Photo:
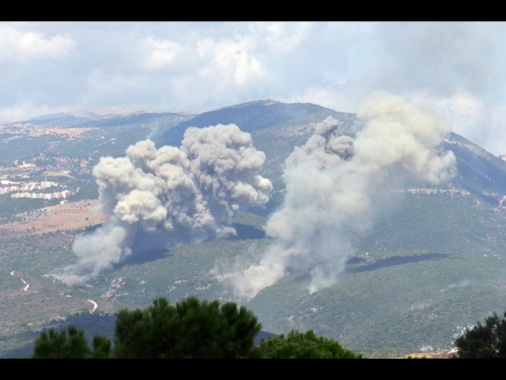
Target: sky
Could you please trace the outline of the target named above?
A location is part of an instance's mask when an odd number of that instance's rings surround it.
[[[0,123],[9,123],[51,113],[72,112],[99,107],[125,107],[136,110],[200,113],[251,101],[269,99],[284,102],[310,102],[341,112],[356,113],[361,103],[375,91],[386,91],[423,107],[432,107],[453,130],[496,155],[506,154],[506,43],[506,23],[500,22],[337,21],[295,22],[246,21],[232,22],[176,22],[118,22],[92,21],[20,22],[9,21],[0,23]]]

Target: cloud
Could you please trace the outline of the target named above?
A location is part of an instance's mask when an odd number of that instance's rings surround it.
[[[0,24],[0,62],[10,62],[23,61],[37,59],[60,59],[66,57],[69,53],[75,49],[76,45],[75,41],[68,35],[62,35],[58,34],[50,36],[46,36],[40,33],[26,31],[16,28],[15,24]]]
[[[503,54],[501,36],[505,29],[503,23],[470,22],[393,22],[391,23],[378,23],[375,35],[383,53],[378,57],[382,62],[370,73],[374,86],[387,90],[400,89],[415,91],[427,91],[434,95],[449,96],[458,91],[467,91],[479,96],[498,94],[497,81],[503,82],[504,75],[495,60]]]
[[[260,33],[267,33],[265,38],[267,46],[273,51],[285,53],[292,51],[298,47],[310,34],[312,24],[308,22],[292,23],[275,22],[273,23],[263,23],[253,24],[252,29]]]
[[[198,41],[196,48],[199,57],[206,62],[206,66],[201,69],[199,73],[202,78],[222,83],[229,81],[238,86],[242,86],[251,81],[264,77],[266,73],[263,69],[261,61],[254,56],[255,46],[253,40],[247,37],[242,37],[233,39],[224,39],[217,41],[208,38]]]
[[[422,96],[431,100],[434,107],[443,100],[467,94],[482,103],[482,112],[466,118],[455,111],[445,112],[455,132],[471,139],[479,137],[479,143],[496,154],[501,154],[504,139],[501,107],[505,104],[505,76],[501,64],[506,58],[506,50],[503,43],[506,25],[500,22],[97,22],[42,22],[38,23],[0,23],[0,60],[3,82],[0,97],[0,113],[5,114],[18,104],[31,104],[38,109],[77,108],[124,104],[135,108],[177,112],[181,111],[202,112],[254,100],[273,99],[288,102],[313,102],[341,112],[356,112],[358,105],[374,91],[383,90],[413,101]]]
[[[160,70],[171,66],[176,60],[183,49],[180,43],[170,40],[166,40],[158,39],[150,36],[143,39],[142,41],[146,48],[150,50],[144,64],[144,67],[149,70]]]

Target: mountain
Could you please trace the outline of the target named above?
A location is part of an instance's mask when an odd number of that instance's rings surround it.
[[[469,191],[476,196],[497,205],[501,200],[506,188],[506,179],[503,174],[505,163],[501,158],[491,154],[459,135],[452,133],[443,143],[444,150],[451,150],[457,158],[457,174],[451,184],[457,188]]]
[[[160,144],[178,146],[182,140],[185,130],[190,127],[202,128],[218,124],[236,124],[245,132],[252,133],[267,129],[288,127],[293,124],[302,125],[307,125],[313,122],[324,119],[329,116],[345,115],[317,105],[306,103],[285,104],[281,102],[269,100],[263,101],[256,101],[232,106],[200,114],[191,119],[182,122],[172,129],[161,134],[159,140]],[[347,114],[350,119],[354,118],[352,114]]]
[[[171,302],[192,295],[210,299],[233,300],[242,303],[257,315],[265,331],[275,334],[311,329],[317,333],[338,340],[346,347],[370,357],[401,357],[414,352],[450,349],[456,336],[464,330],[494,312],[503,313],[506,302],[506,214],[503,203],[506,192],[506,162],[459,135],[450,132],[436,149],[441,156],[451,151],[455,158],[455,176],[436,185],[420,178],[385,184],[389,191],[383,192],[379,185],[368,190],[374,212],[364,219],[368,227],[346,241],[352,249],[336,282],[315,292],[307,292],[312,277],[294,266],[289,274],[248,300],[239,299],[210,273],[217,264],[257,259],[272,244],[264,229],[271,215],[283,206],[287,192],[283,174],[286,160],[296,147],[302,147],[316,132],[315,124],[331,117],[340,122],[337,134],[355,139],[358,128],[356,114],[338,112],[313,104],[261,100],[232,106],[200,114],[145,112],[100,116],[84,113],[51,115],[0,126],[0,216],[0,256],[3,262],[0,285],[0,302],[7,306],[1,314],[3,350],[1,357],[14,357],[30,351],[30,344],[42,329],[60,320],[79,321],[74,315],[92,310],[91,300],[97,303],[99,312],[108,315],[123,307],[145,307],[157,296],[167,296]],[[258,173],[273,183],[272,195],[267,205],[250,207],[237,214],[233,223],[238,235],[194,244],[181,244],[168,250],[154,249],[139,255],[135,253],[81,286],[70,286],[50,276],[56,270],[76,262],[71,246],[76,236],[91,233],[105,220],[78,205],[93,205],[99,196],[91,171],[103,156],[123,157],[128,146],[149,138],[160,148],[165,145],[179,147],[189,126],[201,129],[218,124],[235,124],[250,135],[255,148],[265,153],[265,162]],[[22,183],[33,187],[25,193],[53,194],[54,190],[69,191],[67,198],[16,198],[10,197]],[[323,206],[320,219],[310,219],[315,223],[322,223],[327,210]],[[335,254],[349,247],[335,245]]]

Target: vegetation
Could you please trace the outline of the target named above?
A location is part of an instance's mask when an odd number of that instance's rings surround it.
[[[96,335],[93,340],[93,345],[90,350],[84,330],[76,328],[72,325],[58,332],[52,327],[47,331],[43,331],[39,337],[35,341],[35,345],[33,358],[40,359],[74,359],[97,358],[106,358],[110,356],[111,350],[110,340],[102,336]]]
[[[53,328],[43,332],[35,341],[34,358],[58,358],[62,359],[109,358],[226,359],[256,358],[269,359],[314,359],[318,358],[339,359],[350,359],[363,357],[343,348],[337,341],[318,336],[311,330],[305,333],[294,331],[290,332],[287,337],[283,335],[273,338],[263,339],[257,347],[253,341],[262,328],[255,315],[244,307],[238,307],[233,301],[222,304],[217,300],[212,301],[200,300],[195,297],[189,297],[173,306],[164,297],[155,299],[150,308],[130,310],[124,308],[118,313],[114,333],[114,347],[106,336],[94,335],[90,349],[84,331],[72,325],[58,332]]]
[[[132,311],[124,309],[119,312],[115,330],[115,357],[127,358],[245,358],[254,345],[254,337],[259,332],[261,327],[255,315],[243,307],[238,307],[234,302],[228,302],[222,305],[217,301],[201,301],[194,297],[190,297],[172,307],[165,298],[154,299],[153,305],[145,309],[137,309]]]
[[[502,359],[506,358],[506,311],[502,319],[495,313],[491,316],[485,319],[485,323],[478,322],[475,327],[466,329],[465,333],[455,340],[455,344],[457,348],[457,353],[454,358],[469,359]]]
[[[265,340],[262,340],[259,346],[260,358],[277,359],[360,359],[362,356],[344,348],[337,341],[322,337],[317,336],[311,329],[305,333],[293,330],[286,337],[283,335]]]
[[[261,327],[255,315],[243,307],[239,307],[234,303],[230,302],[220,305],[219,301],[201,301],[195,297],[189,297],[173,306],[163,297],[154,300],[153,305],[147,308],[131,310],[125,309],[120,310],[117,317],[114,335],[114,350],[109,339],[98,334],[93,337],[92,349],[89,347],[83,330],[72,325],[58,333],[52,328],[43,332],[35,341],[34,358],[237,358],[246,358],[254,346],[254,339]]]
[[[245,305],[261,319],[263,329],[274,332],[285,332],[287,327],[301,331],[312,329],[316,334],[338,340],[345,346],[368,357],[404,357],[407,353],[449,350],[466,324],[481,318],[484,310],[501,310],[506,301],[503,272],[506,247],[506,213],[504,207],[497,207],[505,190],[506,163],[453,134],[444,143],[444,149],[452,150],[458,158],[459,175],[448,185],[452,188],[470,191],[470,195],[405,193],[394,195],[396,206],[383,215],[377,215],[370,231],[351,242],[359,259],[367,252],[368,259],[349,262],[336,285],[311,294],[307,292],[308,276],[291,275],[260,293]],[[53,327],[60,329],[73,323],[69,317],[80,311],[87,318],[97,317],[98,312],[115,312],[123,308],[148,307],[155,296],[168,295],[174,302],[193,294],[206,300],[225,296],[227,289],[209,273],[217,263],[225,268],[240,257],[253,262],[270,242],[258,233],[266,218],[284,198],[282,175],[285,159],[297,146],[305,143],[313,131],[307,127],[308,118],[274,116],[265,113],[260,120],[255,110],[266,107],[260,103],[233,110],[234,119],[215,118],[221,123],[233,122],[251,132],[255,147],[266,154],[267,160],[261,174],[273,181],[275,190],[266,209],[238,215],[237,224],[257,227],[230,239],[177,247],[155,256],[137,252],[112,270],[90,281],[89,286],[72,287],[54,280],[52,273],[75,263],[76,257],[72,252],[73,237],[81,231],[36,235],[29,232],[0,232],[0,256],[3,268],[0,272],[0,357],[30,357],[33,352],[33,342],[42,329]],[[179,121],[168,116],[166,120],[135,120],[125,125],[110,118],[77,127],[93,128],[74,139],[61,135],[33,137],[29,134],[31,127],[0,136],[5,146],[0,152],[0,163],[6,163],[0,177],[15,181],[40,181],[47,173],[68,171],[72,177],[58,177],[58,182],[81,190],[67,201],[98,198],[97,186],[91,174],[93,166],[101,156],[122,156],[127,146],[157,131],[155,143],[160,146],[166,131]],[[0,195],[0,223],[19,220],[30,212],[52,204],[40,199],[12,199],[9,193]],[[77,319],[74,325],[85,330],[91,347],[91,334],[104,334],[114,343],[114,321],[100,331],[93,331],[98,325]],[[37,169],[13,168],[13,160],[37,163]],[[319,120],[326,116],[304,106],[302,114]],[[91,315],[89,299],[100,300],[97,311]],[[208,114],[196,120],[207,126],[210,121]],[[354,116],[349,114],[351,120],[342,119],[346,131]],[[242,123],[249,107],[254,112]]]

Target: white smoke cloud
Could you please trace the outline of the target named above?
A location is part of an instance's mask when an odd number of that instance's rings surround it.
[[[268,202],[272,186],[270,181],[256,173],[265,162],[265,154],[255,149],[250,134],[243,132],[235,124],[214,126],[202,129],[187,128],[180,148],[165,146],[157,149],[151,140],[140,141],[126,150],[126,156],[117,158],[103,157],[92,171],[99,188],[99,201],[101,208],[111,216],[110,221],[91,234],[78,236],[72,248],[78,259],[76,264],[66,268],[57,277],[66,282],[74,284],[83,282],[112,267],[134,252],[134,245],[146,251],[152,248],[163,248],[185,243],[195,243],[218,237],[223,238],[237,233],[232,226],[233,218],[240,209],[250,206],[261,206]]]
[[[361,106],[357,114],[361,127],[353,137],[338,135],[339,123],[330,117],[318,125],[316,132],[303,147],[296,147],[291,155],[287,158],[283,178],[286,184],[286,195],[282,208],[270,217],[266,226],[266,234],[273,241],[257,263],[217,276],[222,280],[232,284],[237,295],[241,297],[252,298],[261,290],[276,283],[290,273],[309,274],[311,278],[309,289],[312,292],[335,283],[347,260],[353,253],[352,237],[364,233],[372,224],[386,193],[385,189],[410,177],[438,184],[450,179],[455,169],[455,157],[451,151],[439,155],[436,150],[443,137],[450,129],[433,114],[419,110],[399,97],[385,93],[376,93]]]

